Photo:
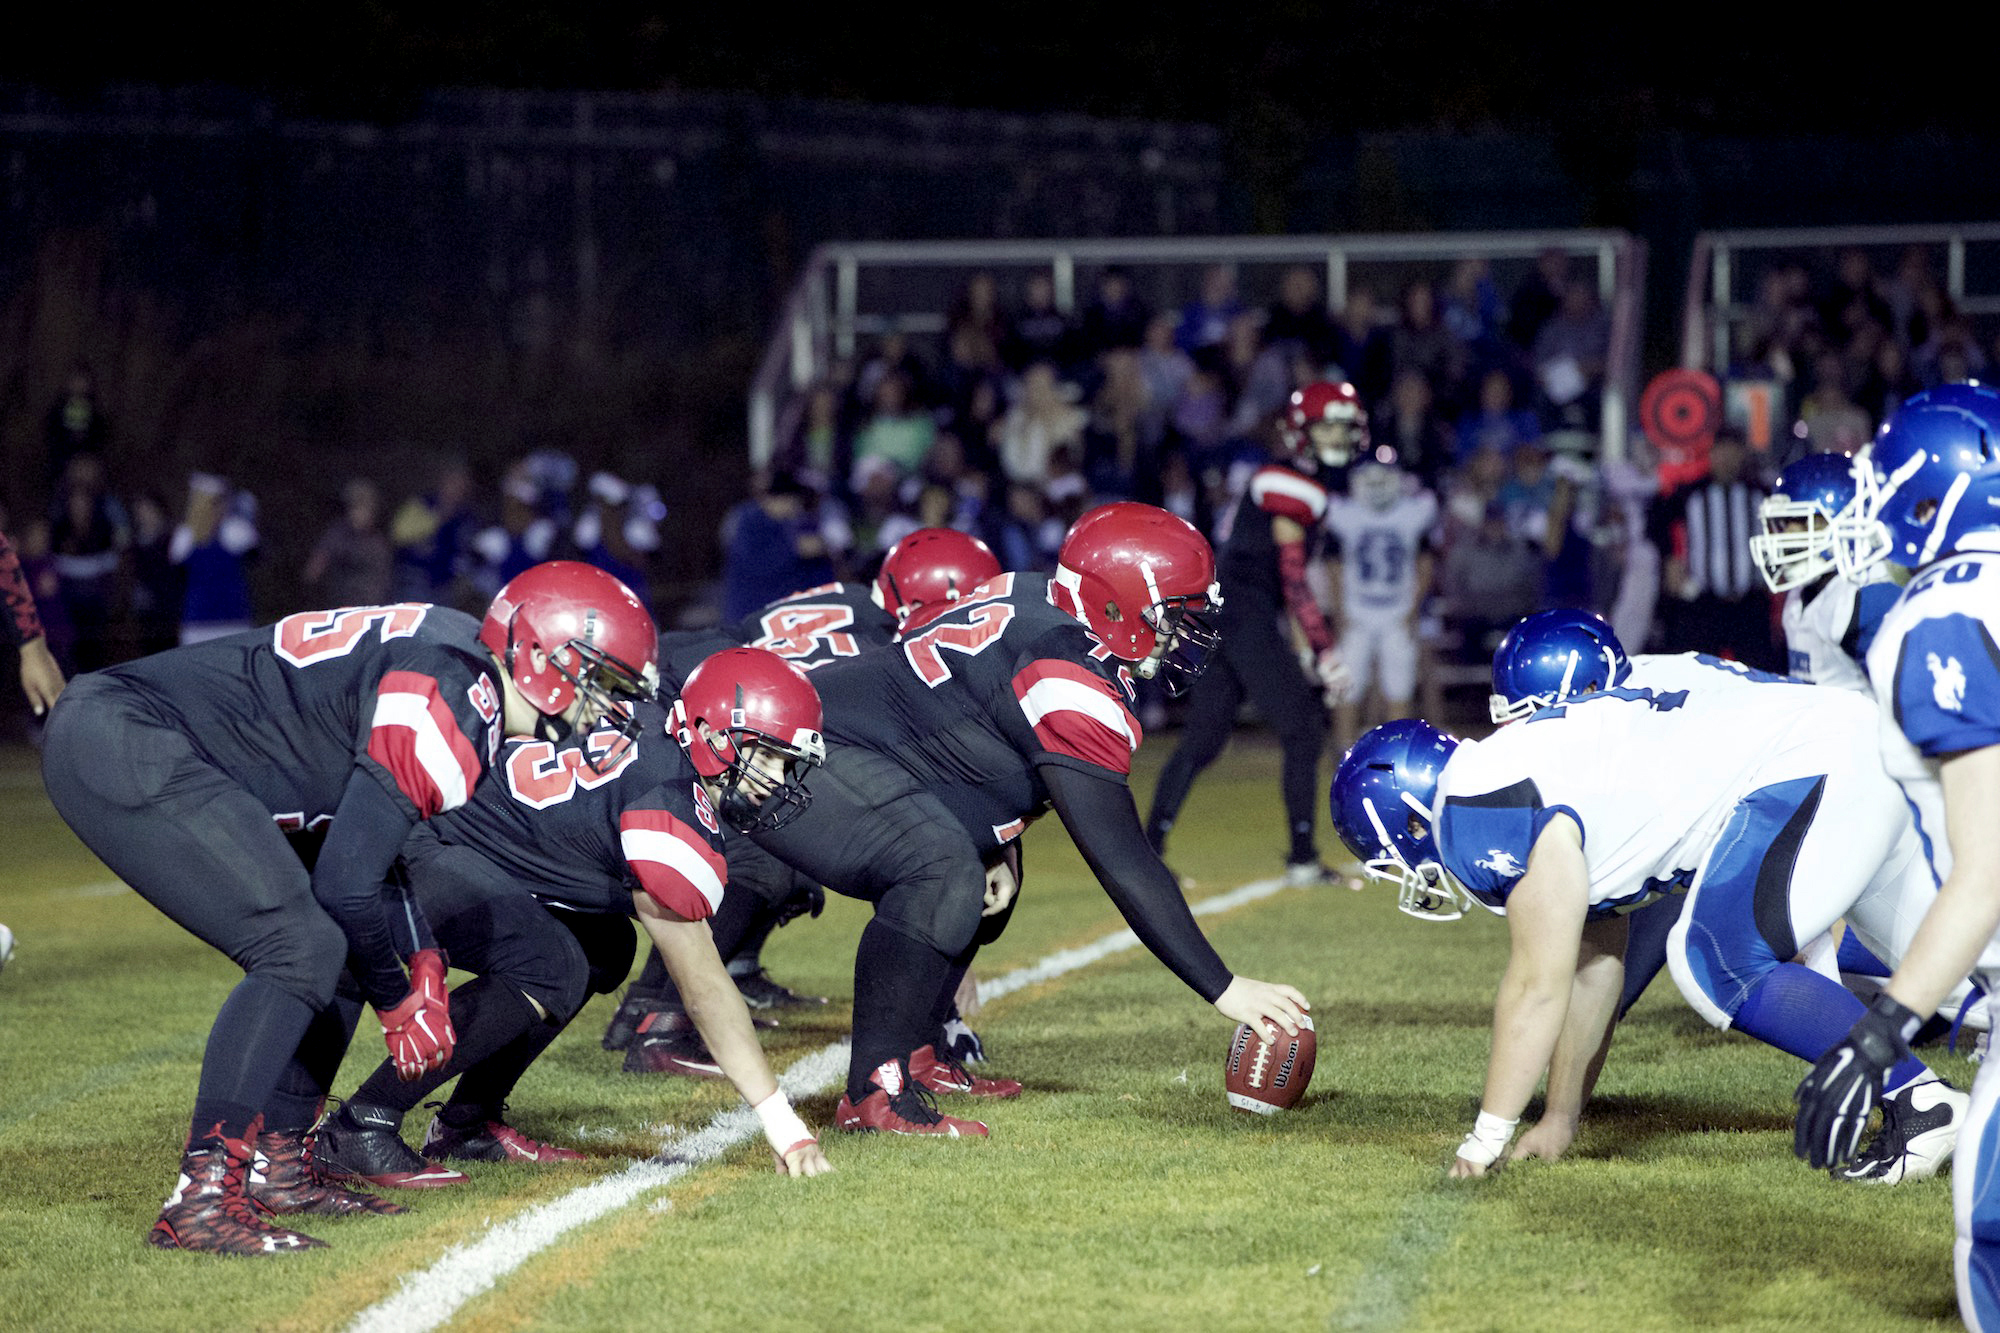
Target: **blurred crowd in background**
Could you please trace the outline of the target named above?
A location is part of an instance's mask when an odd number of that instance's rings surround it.
[[[691,605],[657,607],[663,626],[732,620],[781,595],[835,578],[867,578],[885,548],[918,526],[952,526],[985,538],[1009,569],[1049,569],[1066,526],[1093,504],[1130,497],[1163,505],[1215,536],[1255,466],[1275,450],[1274,424],[1293,389],[1322,377],[1353,382],[1370,412],[1372,454],[1439,498],[1433,582],[1411,607],[1427,645],[1426,672],[1472,687],[1499,631],[1535,608],[1572,604],[1605,613],[1628,645],[1717,648],[1760,665],[1781,666],[1771,602],[1743,547],[1771,477],[1802,451],[1853,451],[1906,395],[1930,384],[1979,374],[1991,355],[1942,291],[1929,250],[1915,246],[1887,273],[1857,249],[1772,268],[1761,276],[1734,374],[1774,385],[1781,428],[1762,450],[1726,428],[1686,485],[1665,494],[1639,434],[1626,460],[1599,462],[1600,409],[1609,331],[1593,269],[1552,251],[1507,291],[1479,259],[1389,292],[1351,285],[1343,309],[1330,312],[1318,271],[1286,270],[1270,304],[1246,303],[1228,265],[1204,270],[1191,301],[1152,309],[1124,270],[1103,270],[1074,318],[1058,312],[1050,273],[972,274],[951,306],[942,336],[886,332],[804,394],[793,433],[727,514],[676,509],[672,478],[585,473],[566,453],[545,448],[488,477],[446,460],[400,489],[352,477],[292,585],[311,607],[416,599],[477,608],[513,573],[544,558],[580,558],[607,568],[649,598],[649,567],[664,541],[720,550],[712,595]],[[118,420],[81,365],[47,412],[40,469],[46,508],[0,516],[20,551],[59,660],[73,672],[272,619],[297,607],[253,605],[247,569],[260,558],[256,487],[286,483],[197,473],[173,487],[109,474],[104,459]]]

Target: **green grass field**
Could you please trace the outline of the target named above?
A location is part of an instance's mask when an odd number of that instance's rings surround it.
[[[461,1308],[449,1327],[465,1329],[1571,1329],[1894,1329],[1955,1327],[1948,1179],[1881,1190],[1839,1186],[1791,1159],[1789,1110],[1799,1062],[1701,1024],[1662,977],[1622,1031],[1573,1157],[1454,1186],[1442,1174],[1475,1109],[1506,933],[1494,918],[1433,926],[1399,916],[1390,892],[1288,891],[1206,923],[1223,956],[1244,973],[1296,983],[1313,999],[1321,1039],[1317,1074],[1301,1108],[1266,1121],[1231,1112],[1222,1099],[1221,1058],[1230,1027],[1139,950],[998,1000],[978,1020],[996,1071],[1028,1083],[1019,1102],[980,1107],[995,1134],[988,1143],[831,1138],[835,1175],[805,1183],[775,1179],[756,1144],[563,1237]],[[512,1118],[527,1131],[600,1154],[588,1167],[478,1167],[469,1186],[415,1196],[410,1216],[310,1222],[331,1249],[264,1263],[151,1251],[142,1238],[170,1184],[207,1025],[234,971],[119,885],[77,844],[43,799],[32,753],[0,750],[0,915],[21,941],[0,983],[0,1329],[339,1329],[458,1243],[656,1150],[666,1125],[692,1129],[737,1099],[722,1086],[626,1077],[597,1045],[609,1004],[597,1002],[519,1087]],[[1275,873],[1282,847],[1274,749],[1241,742],[1195,791],[1171,850],[1199,899]],[[1122,924],[1053,821],[1031,834],[1022,910],[978,970],[989,977],[1105,935]],[[861,910],[837,899],[824,917],[779,931],[766,958],[787,982],[845,997]],[[766,1034],[778,1067],[843,1036],[845,1009]],[[366,1019],[339,1092],[382,1054]],[[1963,1086],[1971,1067],[1940,1054],[1939,1068]],[[831,1093],[801,1107],[818,1124],[832,1113]]]

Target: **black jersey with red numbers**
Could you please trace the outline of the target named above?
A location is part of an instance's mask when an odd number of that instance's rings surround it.
[[[720,905],[727,877],[721,826],[682,749],[667,735],[665,708],[650,703],[638,705],[639,738],[625,743],[609,730],[558,746],[540,740],[509,738],[494,775],[467,804],[411,834],[471,849],[519,879],[536,898],[582,911],[630,913],[633,890],[641,890],[684,919],[706,919]]]
[[[1143,733],[1131,710],[1134,688],[1129,672],[1078,619],[1052,599],[1067,594],[1042,574],[1020,573],[998,576],[889,650],[835,663],[813,674],[825,709],[825,734],[832,743],[865,748],[891,757],[941,799],[983,849],[1007,843],[1051,800],[1036,766],[1057,763],[1124,780]]]
[[[897,629],[895,618],[874,604],[869,586],[853,583],[832,583],[800,591],[773,602],[730,627],[716,630],[663,633],[660,638],[661,676],[672,693],[708,655],[734,644],[764,648],[808,671],[892,642]]]
[[[1270,517],[1291,518],[1305,528],[1309,545],[1315,540],[1328,503],[1328,491],[1320,481],[1288,465],[1274,462],[1260,466],[1233,510],[1217,554],[1217,578],[1224,600],[1221,614],[1233,619],[1248,614],[1269,617],[1284,605],[1284,592]]]
[[[261,801],[282,826],[308,828],[331,818],[357,765],[378,778],[404,812],[425,819],[464,805],[499,751],[503,700],[493,660],[477,639],[478,621],[453,609],[413,603],[300,613],[271,626],[167,651],[104,671],[144,695],[164,718],[180,727],[203,756]]]

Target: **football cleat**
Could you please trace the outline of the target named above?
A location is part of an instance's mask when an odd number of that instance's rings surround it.
[[[484,1119],[469,1126],[452,1126],[440,1115],[434,1118],[423,1140],[421,1155],[430,1160],[504,1161],[542,1163],[586,1160],[586,1154],[534,1140],[497,1118]]]
[[[948,1058],[961,1064],[983,1063],[986,1059],[980,1036],[968,1026],[955,1008],[942,1027],[937,1047]]]
[[[147,1237],[153,1247],[245,1257],[264,1256],[324,1247],[324,1241],[271,1224],[247,1194],[247,1180],[258,1123],[254,1121],[245,1139],[212,1139],[199,1146],[191,1144],[184,1154],[177,1184]]]
[[[315,1167],[325,1177],[337,1180],[360,1180],[382,1188],[416,1189],[439,1188],[464,1182],[468,1178],[461,1172],[426,1161],[405,1143],[400,1135],[400,1116],[391,1111],[349,1103],[324,1118],[313,1133],[310,1150]]]
[[[669,1074],[708,1079],[720,1079],[726,1076],[683,1009],[659,1009],[646,1014],[626,1051],[623,1071],[635,1074]]]
[[[959,1094],[1000,1099],[1007,1099],[1019,1096],[1024,1086],[1016,1080],[985,1078],[972,1074],[964,1064],[947,1056],[940,1058],[934,1046],[927,1045],[909,1056],[908,1065],[912,1080],[935,1094]]]
[[[1285,886],[1295,888],[1331,886],[1343,883],[1342,878],[1333,870],[1316,859],[1308,861],[1287,862],[1283,877]]]
[[[246,1190],[254,1205],[273,1215],[307,1213],[337,1216],[356,1214],[398,1215],[407,1211],[405,1207],[367,1193],[344,1189],[322,1176],[313,1163],[306,1131],[274,1131],[258,1134]]]
[[[957,1138],[989,1136],[989,1129],[981,1122],[944,1115],[936,1109],[935,1099],[929,1090],[909,1078],[902,1060],[889,1060],[876,1069],[868,1084],[870,1090],[857,1105],[845,1093],[836,1108],[835,1127],[847,1132],[877,1132]]]
[[[618,1006],[602,1038],[602,1047],[606,1050],[626,1050],[641,1022],[660,1003],[654,997],[628,991]]]
[[[758,1010],[825,1006],[830,1002],[828,997],[801,994],[772,979],[767,970],[760,967],[756,971],[732,977],[749,1008]]]
[[[1832,1169],[1833,1178],[1885,1185],[1929,1178],[1937,1173],[1952,1156],[1960,1126],[1968,1110],[1970,1097],[1941,1080],[1932,1077],[1883,1100],[1884,1121],[1869,1144],[1847,1165]]]

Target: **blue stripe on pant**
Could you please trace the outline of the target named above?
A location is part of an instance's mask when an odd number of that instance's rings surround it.
[[[2000,1060],[1983,1063],[1973,1085],[1971,1104],[1960,1132],[1953,1163],[1953,1184],[1956,1239],[1954,1256],[1961,1316],[1972,1333],[2000,1333],[2000,1118],[1994,1115],[1996,1101],[2000,1101]]]
[[[1738,803],[1715,845],[1685,911],[1683,957],[1690,980],[1709,1004],[1701,1007],[1712,1022],[1732,1020],[1754,988],[1776,967],[1799,952],[1792,930],[1789,898],[1793,870],[1805,835],[1820,804],[1825,778],[1812,776],[1775,783],[1752,792]]]

